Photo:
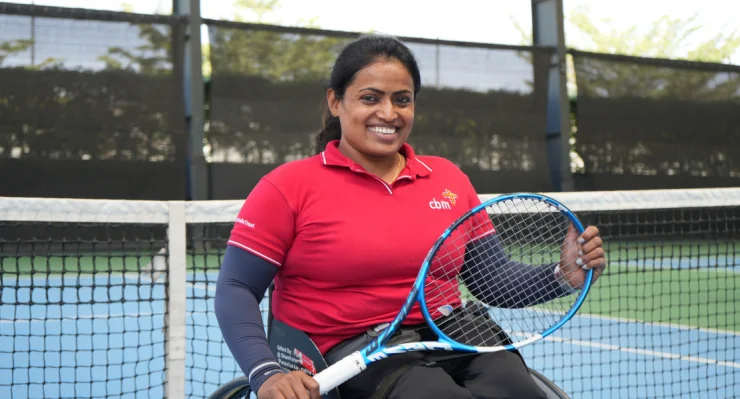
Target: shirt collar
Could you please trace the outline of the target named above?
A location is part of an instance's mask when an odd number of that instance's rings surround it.
[[[338,149],[339,140],[333,140],[328,143],[325,150],[321,153],[322,161],[325,166],[335,166],[346,167],[355,172],[361,171],[365,172],[364,168],[347,157]],[[418,177],[426,177],[433,171],[430,167],[416,157],[414,150],[408,143],[404,143],[399,151],[406,159],[406,166],[400,174],[399,178],[405,175],[415,179]]]

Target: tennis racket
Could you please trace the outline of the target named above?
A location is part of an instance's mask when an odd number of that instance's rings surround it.
[[[394,320],[366,347],[347,356],[314,376],[323,395],[366,369],[369,364],[393,355],[413,351],[451,351],[473,353],[512,351],[539,341],[555,332],[571,319],[583,302],[591,285],[593,270],[587,270],[581,287],[573,288],[563,282],[569,277],[563,271],[577,269],[565,266],[578,258],[577,238],[584,230],[583,225],[571,211],[554,199],[536,194],[513,194],[493,198],[470,210],[446,229],[427,254],[408,297]],[[401,326],[408,314],[420,310],[430,330],[437,334],[437,341],[415,342],[386,347],[388,341]]]

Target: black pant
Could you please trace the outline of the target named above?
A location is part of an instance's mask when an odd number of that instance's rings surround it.
[[[546,394],[537,386],[519,355],[508,351],[444,359],[452,356],[451,352],[414,352],[395,355],[372,364],[362,373],[343,384],[339,389],[342,399],[360,399],[371,398],[385,377],[404,365],[409,367],[405,373],[399,377],[387,397],[389,399],[472,399],[503,398],[532,399],[546,398]]]

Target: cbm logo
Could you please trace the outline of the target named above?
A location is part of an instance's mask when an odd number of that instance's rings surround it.
[[[451,210],[451,206],[449,202],[445,201],[437,201],[434,197],[429,203],[430,208],[433,209],[447,210]]]

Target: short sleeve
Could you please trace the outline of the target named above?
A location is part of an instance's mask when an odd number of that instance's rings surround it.
[[[491,234],[495,234],[496,232],[495,228],[490,218],[489,218],[486,210],[479,210],[472,218],[468,219],[470,235],[470,242],[478,240]],[[468,180],[469,189],[467,190],[468,194],[469,209],[473,209],[481,204],[480,199],[473,186]]]
[[[248,251],[280,267],[288,250],[293,243],[295,231],[295,217],[294,213],[280,190],[267,180],[262,179],[255,187],[245,201],[236,219],[229,239],[228,244]]]

